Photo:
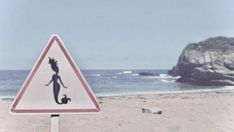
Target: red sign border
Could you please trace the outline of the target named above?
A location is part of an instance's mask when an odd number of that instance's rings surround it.
[[[64,45],[58,35],[52,35],[51,40],[50,38],[49,42],[46,47],[36,64],[35,66],[30,73],[29,76],[22,86],[11,107],[10,111],[13,113],[42,113],[47,114],[45,113],[52,114],[57,114],[82,113],[86,113],[91,112],[95,113],[100,111],[100,108],[96,99],[91,91],[89,86],[87,82],[84,78],[81,72],[78,67],[75,64],[71,58],[68,52],[64,46]],[[96,108],[97,109],[16,109],[16,107],[26,90],[32,79],[36,73],[38,69],[45,57],[49,50],[53,44],[58,44],[60,48],[64,54],[68,61],[72,67],[78,78],[88,94],[94,104]],[[54,43],[55,40],[58,43]]]

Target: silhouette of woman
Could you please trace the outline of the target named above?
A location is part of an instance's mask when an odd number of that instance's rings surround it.
[[[60,105],[61,104],[67,104],[69,100],[70,102],[71,100],[69,97],[68,99],[66,94],[64,94],[64,96],[61,100],[61,102],[58,101],[58,97],[60,89],[60,84],[61,84],[64,88],[68,88],[63,84],[61,77],[58,75],[59,71],[59,67],[57,66],[57,62],[54,58],[50,58],[49,56],[49,64],[51,65],[51,69],[56,73],[54,74],[53,75],[51,81],[47,84],[45,85],[48,86],[49,86],[52,81],[53,83],[53,90],[55,102]],[[59,85],[59,81],[60,83]]]

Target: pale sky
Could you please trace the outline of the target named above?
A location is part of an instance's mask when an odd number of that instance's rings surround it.
[[[143,69],[147,68],[160,69],[167,69],[175,65],[182,50],[189,42],[199,42],[209,37],[222,36],[234,37],[234,0],[81,0],[12,0],[0,0],[0,69],[31,69],[49,38],[54,33],[59,34],[69,51],[81,69]]]

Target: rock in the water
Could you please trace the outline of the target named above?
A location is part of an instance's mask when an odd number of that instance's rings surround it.
[[[175,65],[171,70],[168,71],[168,74],[175,77],[179,76],[178,69],[177,65],[176,67]]]
[[[143,76],[155,76],[160,75],[152,72],[145,71],[143,72],[139,72],[138,75]]]
[[[142,113],[147,113],[158,114],[162,114],[162,109],[158,107],[142,107],[141,110],[142,108]]]
[[[178,75],[181,77],[177,80],[180,82],[188,82],[193,84],[204,85],[234,85],[234,38],[220,37],[216,37],[214,38],[210,38],[204,41],[197,43],[192,43],[188,45],[187,46],[183,51],[180,56],[177,64],[173,69],[168,72],[171,75]]]

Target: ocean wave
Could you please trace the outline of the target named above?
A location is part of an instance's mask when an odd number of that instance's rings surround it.
[[[159,77],[161,78],[165,78],[178,79],[180,76],[175,77],[171,76],[168,74],[160,74]]]
[[[119,75],[124,74],[132,74],[134,72],[130,70],[127,70],[125,71],[118,72]]]
[[[161,74],[158,76],[163,77],[169,77],[169,75],[167,74]]]
[[[12,100],[16,97],[14,96],[0,96],[0,99],[5,100]]]
[[[135,74],[131,74],[131,76],[139,76],[139,74],[133,73]]]
[[[100,77],[102,75],[100,74],[89,74],[86,76],[91,76]]]
[[[178,77],[174,77],[167,74],[161,74],[158,76],[145,76],[146,78],[150,78],[155,79],[153,78],[158,79],[165,79],[163,80],[167,79],[171,80],[175,80],[179,78],[179,75]]]
[[[177,80],[175,79],[160,79],[161,82],[169,83],[174,82]]]

